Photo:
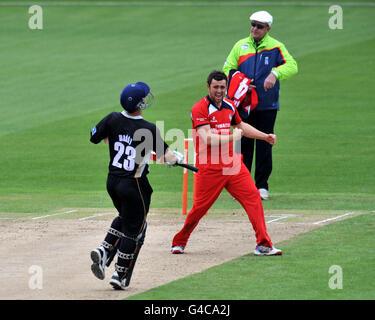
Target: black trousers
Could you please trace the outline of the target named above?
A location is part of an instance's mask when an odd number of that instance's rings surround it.
[[[117,210],[122,221],[122,232],[128,235],[138,235],[148,212],[151,200],[152,188],[147,178],[126,178],[112,175],[108,175],[107,184],[107,191],[111,198]]]
[[[135,255],[138,237],[142,232],[143,236],[142,245],[145,235],[145,229],[143,229],[151,200],[152,188],[147,178],[125,178],[112,175],[108,175],[107,184],[107,190],[119,214],[113,221],[102,244],[104,248],[110,252],[117,247],[117,251],[112,253],[119,255],[115,268],[121,278],[127,274],[127,270],[130,266],[131,261],[136,259]]]
[[[269,190],[268,181],[272,171],[272,146],[268,143],[262,140],[256,140],[255,147],[255,171],[254,178],[257,189],[263,188]],[[251,112],[249,117],[243,121],[249,124],[259,130],[265,133],[274,133],[274,127],[278,110],[267,110],[261,111],[256,109]],[[241,140],[241,152],[243,155],[243,162],[252,174],[252,166],[254,155],[254,139],[243,137]]]

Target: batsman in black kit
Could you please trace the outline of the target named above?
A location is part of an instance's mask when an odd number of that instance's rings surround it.
[[[103,280],[105,276],[105,267],[109,265],[117,253],[117,262],[115,266],[115,271],[110,281],[114,289],[122,290],[126,288],[129,284],[137,257],[145,238],[147,225],[146,218],[149,208],[153,190],[147,178],[148,170],[148,162],[153,150],[156,154],[156,158],[165,160],[167,168],[184,162],[183,154],[168,149],[168,145],[164,142],[156,125],[143,119],[142,111],[153,103],[153,96],[148,85],[142,82],[126,85],[121,94],[120,101],[124,111],[120,112],[112,112],[105,117],[92,129],[90,142],[97,144],[103,140],[109,145],[110,160],[107,182],[107,190],[119,214],[113,221],[100,247],[91,251],[92,264],[91,269],[96,277]]]

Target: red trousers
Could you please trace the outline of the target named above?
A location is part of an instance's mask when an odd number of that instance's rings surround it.
[[[224,188],[239,202],[245,210],[255,232],[257,245],[265,245],[271,247],[272,243],[267,233],[262,202],[259,192],[255,185],[249,171],[241,160],[241,164],[237,174],[231,175],[223,175],[223,171],[206,167],[199,168],[196,178],[195,193],[195,197],[192,209],[187,216],[183,227],[173,238],[172,246],[176,246],[180,245],[186,247],[190,235],[201,219],[207,212],[217,199]]]

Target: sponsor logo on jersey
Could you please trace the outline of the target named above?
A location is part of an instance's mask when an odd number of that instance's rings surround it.
[[[196,121],[202,121],[200,122],[207,121],[207,118],[196,118]]]
[[[215,117],[214,115],[211,119],[211,122],[218,122]]]

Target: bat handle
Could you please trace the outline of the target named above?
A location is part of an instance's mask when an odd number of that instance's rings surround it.
[[[185,168],[192,171],[197,172],[198,172],[199,169],[193,166],[187,164],[181,163],[182,164],[177,164],[177,165]]]

